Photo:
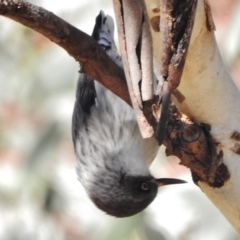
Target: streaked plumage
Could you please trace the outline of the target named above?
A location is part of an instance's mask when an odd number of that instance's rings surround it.
[[[81,74],[78,81],[75,106],[73,115],[72,132],[75,151],[77,159],[77,171],[79,179],[89,196],[98,207],[107,213],[119,217],[123,217],[135,214],[143,210],[155,198],[157,191],[157,187],[156,180],[151,176],[148,166],[154,158],[158,149],[158,145],[155,139],[149,139],[143,140],[140,133],[136,120],[133,109],[111,92],[101,85],[93,80],[85,74]],[[92,35],[105,50],[110,57],[120,66],[122,66],[121,58],[119,56],[113,39],[114,27],[113,19],[109,16],[105,16],[102,10],[97,17],[95,26]]]

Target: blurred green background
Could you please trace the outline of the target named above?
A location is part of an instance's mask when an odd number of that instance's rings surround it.
[[[155,176],[175,176],[188,180],[189,183],[182,186],[173,186],[160,189],[157,199],[142,213],[128,219],[118,219],[107,216],[96,208],[88,198],[77,178],[75,171],[75,159],[71,137],[71,118],[75,95],[75,88],[78,75],[79,66],[66,52],[39,34],[16,23],[9,19],[0,17],[0,240],[123,240],[236,240],[240,238],[221,214],[196,186],[191,183],[191,178],[188,170],[178,165],[178,161],[173,158],[165,158],[162,150],[151,168]],[[239,87],[240,79],[240,4],[238,0],[210,0],[212,10],[217,29],[216,36],[223,55],[235,81]],[[78,0],[58,1],[36,0],[31,2],[53,12],[80,29],[91,35],[96,16],[102,8],[107,14],[113,15],[111,0]]]

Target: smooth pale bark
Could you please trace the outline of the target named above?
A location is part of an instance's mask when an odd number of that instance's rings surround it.
[[[199,0],[196,15],[191,41],[182,78],[178,90],[184,95],[185,99],[181,104],[173,97],[173,101],[177,104],[181,111],[194,121],[207,123],[211,125],[211,134],[218,144],[218,149],[224,151],[224,162],[228,168],[230,173],[230,179],[220,188],[213,188],[202,182],[198,182],[199,186],[209,198],[222,212],[228,219],[236,229],[240,233],[240,156],[231,150],[238,142],[231,137],[234,131],[240,132],[240,94],[229,73],[222,59],[214,36],[213,25],[211,18],[211,14],[208,10],[208,4],[203,0]],[[156,75],[160,78],[160,54],[161,50],[160,41],[160,32],[157,31],[155,25],[155,30],[151,28],[153,37],[154,59],[154,63]],[[159,0],[145,0],[150,20],[159,15]]]

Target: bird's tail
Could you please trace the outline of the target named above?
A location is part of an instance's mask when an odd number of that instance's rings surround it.
[[[101,45],[106,52],[109,56],[115,63],[121,67],[122,67],[122,62],[121,58],[118,53],[117,50],[114,39],[114,21],[112,17],[108,15],[105,15],[103,11],[101,10],[99,14],[96,18],[96,20],[92,35],[93,38],[97,41],[99,45]]]

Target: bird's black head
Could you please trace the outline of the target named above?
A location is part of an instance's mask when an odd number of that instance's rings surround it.
[[[128,217],[138,213],[142,211],[153,201],[157,194],[158,188],[165,185],[174,184],[186,183],[185,181],[178,179],[168,178],[164,178],[154,179],[151,175],[145,176],[133,176],[123,175],[118,180],[112,176],[105,175],[106,177],[95,183],[92,187],[89,193],[91,198],[98,208],[102,210],[108,214],[117,217]]]
[[[103,195],[95,195],[91,197],[93,201],[97,206],[99,208],[107,213],[107,214],[118,217],[128,217],[138,213],[145,209],[154,199],[157,193],[158,187],[152,176],[123,176],[120,180],[118,186],[113,187],[109,190],[107,194],[107,198]]]

